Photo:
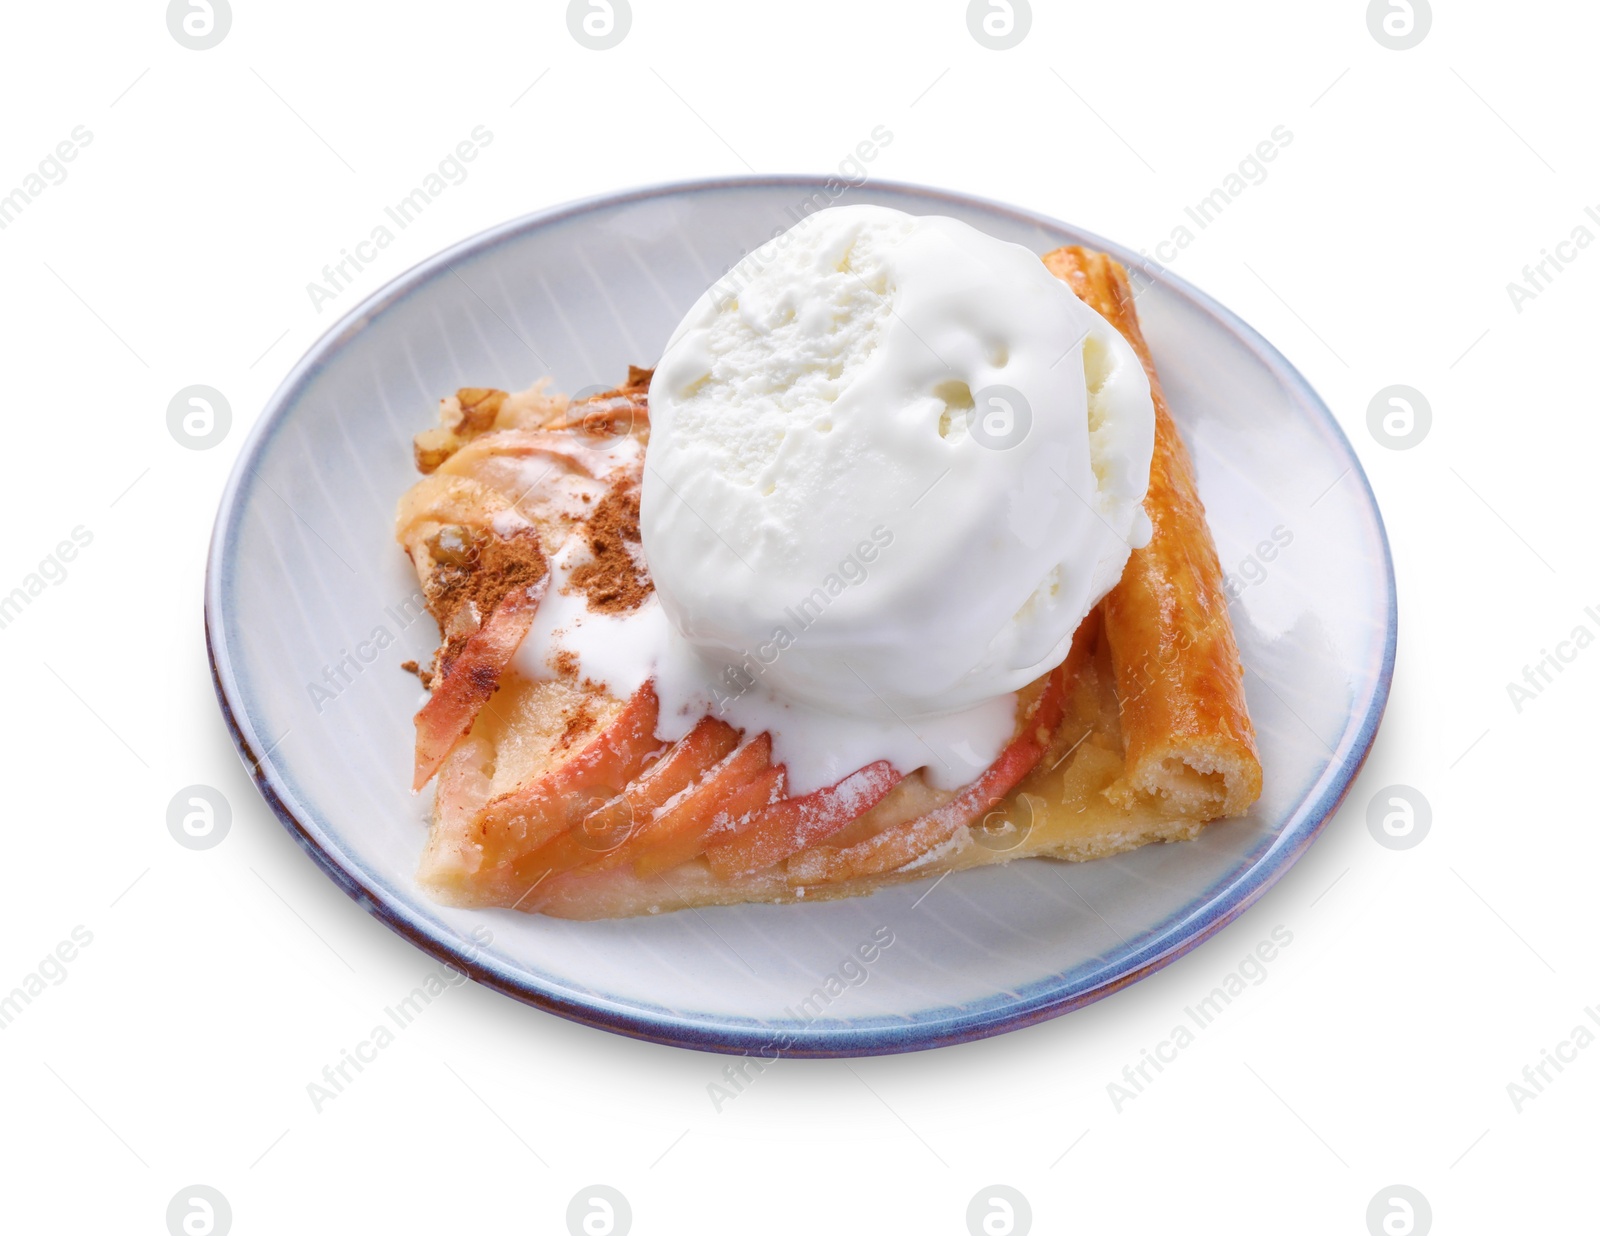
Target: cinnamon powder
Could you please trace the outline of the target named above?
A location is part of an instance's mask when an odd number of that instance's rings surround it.
[[[425,601],[445,637],[435,656],[435,674],[445,672],[469,637],[510,591],[535,585],[549,569],[536,532],[528,528],[503,537],[462,525],[451,525],[441,529],[425,545],[434,567],[424,587]],[[453,621],[458,613],[465,608],[474,618],[464,623]]]
[[[570,577],[572,586],[584,593],[590,610],[611,615],[628,613],[638,608],[654,589],[640,551],[639,490],[637,485],[623,486],[619,485],[602,497],[584,523],[584,531],[593,559],[575,568]]]

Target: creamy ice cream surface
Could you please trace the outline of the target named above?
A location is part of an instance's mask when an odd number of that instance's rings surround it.
[[[516,661],[530,678],[557,676],[564,659],[620,699],[652,681],[660,701],[658,736],[677,740],[709,712],[751,736],[768,732],[790,794],[806,794],[880,760],[949,790],[974,780],[1015,733],[1018,690],[1064,660],[1072,635],[1151,531],[1142,507],[1153,452],[1154,416],[1147,379],[1131,347],[1030,252],[950,219],[856,205],[819,211],[748,256],[692,307],[667,344],[649,391],[651,431],[643,468],[640,531],[654,590],[635,610],[616,614],[593,611],[570,581],[588,551],[575,541],[551,560],[553,579]]]
[[[1135,353],[1111,326],[1047,271],[1036,254],[949,218],[913,216],[872,205],[821,210],[750,256],[694,305],[670,340],[650,386],[651,433],[642,491],[642,544],[670,630],[726,683],[754,682],[764,698],[811,714],[902,725],[974,709],[993,717],[1009,695],[1061,662],[1077,627],[1151,533],[1143,508],[1153,448],[1154,416],[1147,379]]]

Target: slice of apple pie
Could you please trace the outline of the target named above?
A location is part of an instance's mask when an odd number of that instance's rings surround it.
[[[633,369],[619,388],[574,402],[550,393],[464,389],[442,403],[441,424],[416,438],[416,464],[425,475],[401,501],[397,535],[414,565],[443,640],[423,678],[432,695],[416,717],[415,787],[437,778],[432,824],[418,878],[437,900],[589,920],[745,901],[783,902],[856,896],[891,883],[1028,857],[1087,861],[1150,843],[1194,838],[1209,820],[1245,813],[1261,792],[1261,774],[1222,577],[1186,450],[1163,399],[1124,270],[1106,255],[1073,247],[1049,253],[1043,263],[1131,344],[1147,375],[1155,416],[1154,454],[1143,502],[1151,533],[1048,669],[1015,693],[1009,740],[963,785],[903,759],[878,759],[795,785],[770,731],[736,723],[743,714],[713,707],[697,718],[670,713],[654,674],[626,693],[631,630],[662,617],[639,527],[650,431],[650,371]]]

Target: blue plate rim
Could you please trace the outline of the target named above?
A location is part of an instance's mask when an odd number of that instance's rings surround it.
[[[317,339],[279,384],[245,441],[221,497],[207,558],[204,605],[205,641],[213,685],[227,729],[254,785],[287,831],[339,888],[380,921],[433,957],[496,991],[581,1024],[664,1045],[734,1054],[762,1053],[796,1057],[855,1057],[933,1049],[1019,1029],[1083,1007],[1173,963],[1242,914],[1296,862],[1340,806],[1371,750],[1389,698],[1397,644],[1398,601],[1391,548],[1376,496],[1349,439],[1313,387],[1277,349],[1231,310],[1142,254],[1041,213],[970,194],[911,183],[875,179],[862,187],[994,213],[1101,249],[1210,314],[1299,395],[1314,412],[1360,482],[1382,551],[1387,608],[1383,651],[1365,701],[1356,701],[1338,753],[1288,818],[1273,845],[1116,962],[1099,965],[1087,980],[1058,975],[964,1008],[936,1008],[900,1023],[859,1025],[830,1023],[794,1030],[762,1023],[736,1024],[635,1008],[588,993],[562,994],[525,972],[466,955],[400,896],[382,886],[295,809],[294,799],[250,723],[223,633],[222,564],[242,510],[240,499],[255,464],[304,385],[336,350],[380,313],[404,299],[445,268],[530,231],[632,201],[771,186],[825,192],[837,177],[791,174],[691,179],[590,196],[510,219],[419,261],[350,310]]]

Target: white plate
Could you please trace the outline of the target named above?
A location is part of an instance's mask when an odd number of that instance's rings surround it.
[[[628,363],[652,364],[686,307],[736,260],[830,196],[824,178],[747,178],[655,188],[565,206],[495,228],[423,263],[355,309],[302,358],[263,412],[224,494],[211,549],[206,595],[207,634],[219,700],[248,769],[282,821],[341,888],[419,947],[507,994],[576,1020],[652,1040],[718,1050],[849,1056],[919,1049],[1004,1031],[1076,1008],[1168,963],[1240,913],[1300,855],[1342,798],[1372,742],[1387,696],[1397,629],[1392,568],[1380,515],[1351,447],[1306,381],[1252,329],[1180,279],[1150,270],[1138,305],[1163,383],[1191,449],[1223,564],[1244,586],[1232,608],[1265,770],[1265,795],[1247,818],[1211,826],[1199,840],[1071,866],[1036,859],[885,890],[865,899],[797,906],[746,906],[592,924],[438,907],[412,881],[429,804],[408,791],[418,684],[397,665],[429,656],[437,637],[391,529],[397,498],[414,481],[409,439],[433,422],[437,398],[467,384],[517,389],[546,374],[568,392],[620,380]],[[1107,249],[1132,268],[1140,259],[1116,245],[1028,212],[921,187],[876,184],[836,199],[952,216],[1041,253],[1067,242]],[[1257,548],[1276,535],[1284,544],[1269,560]]]

